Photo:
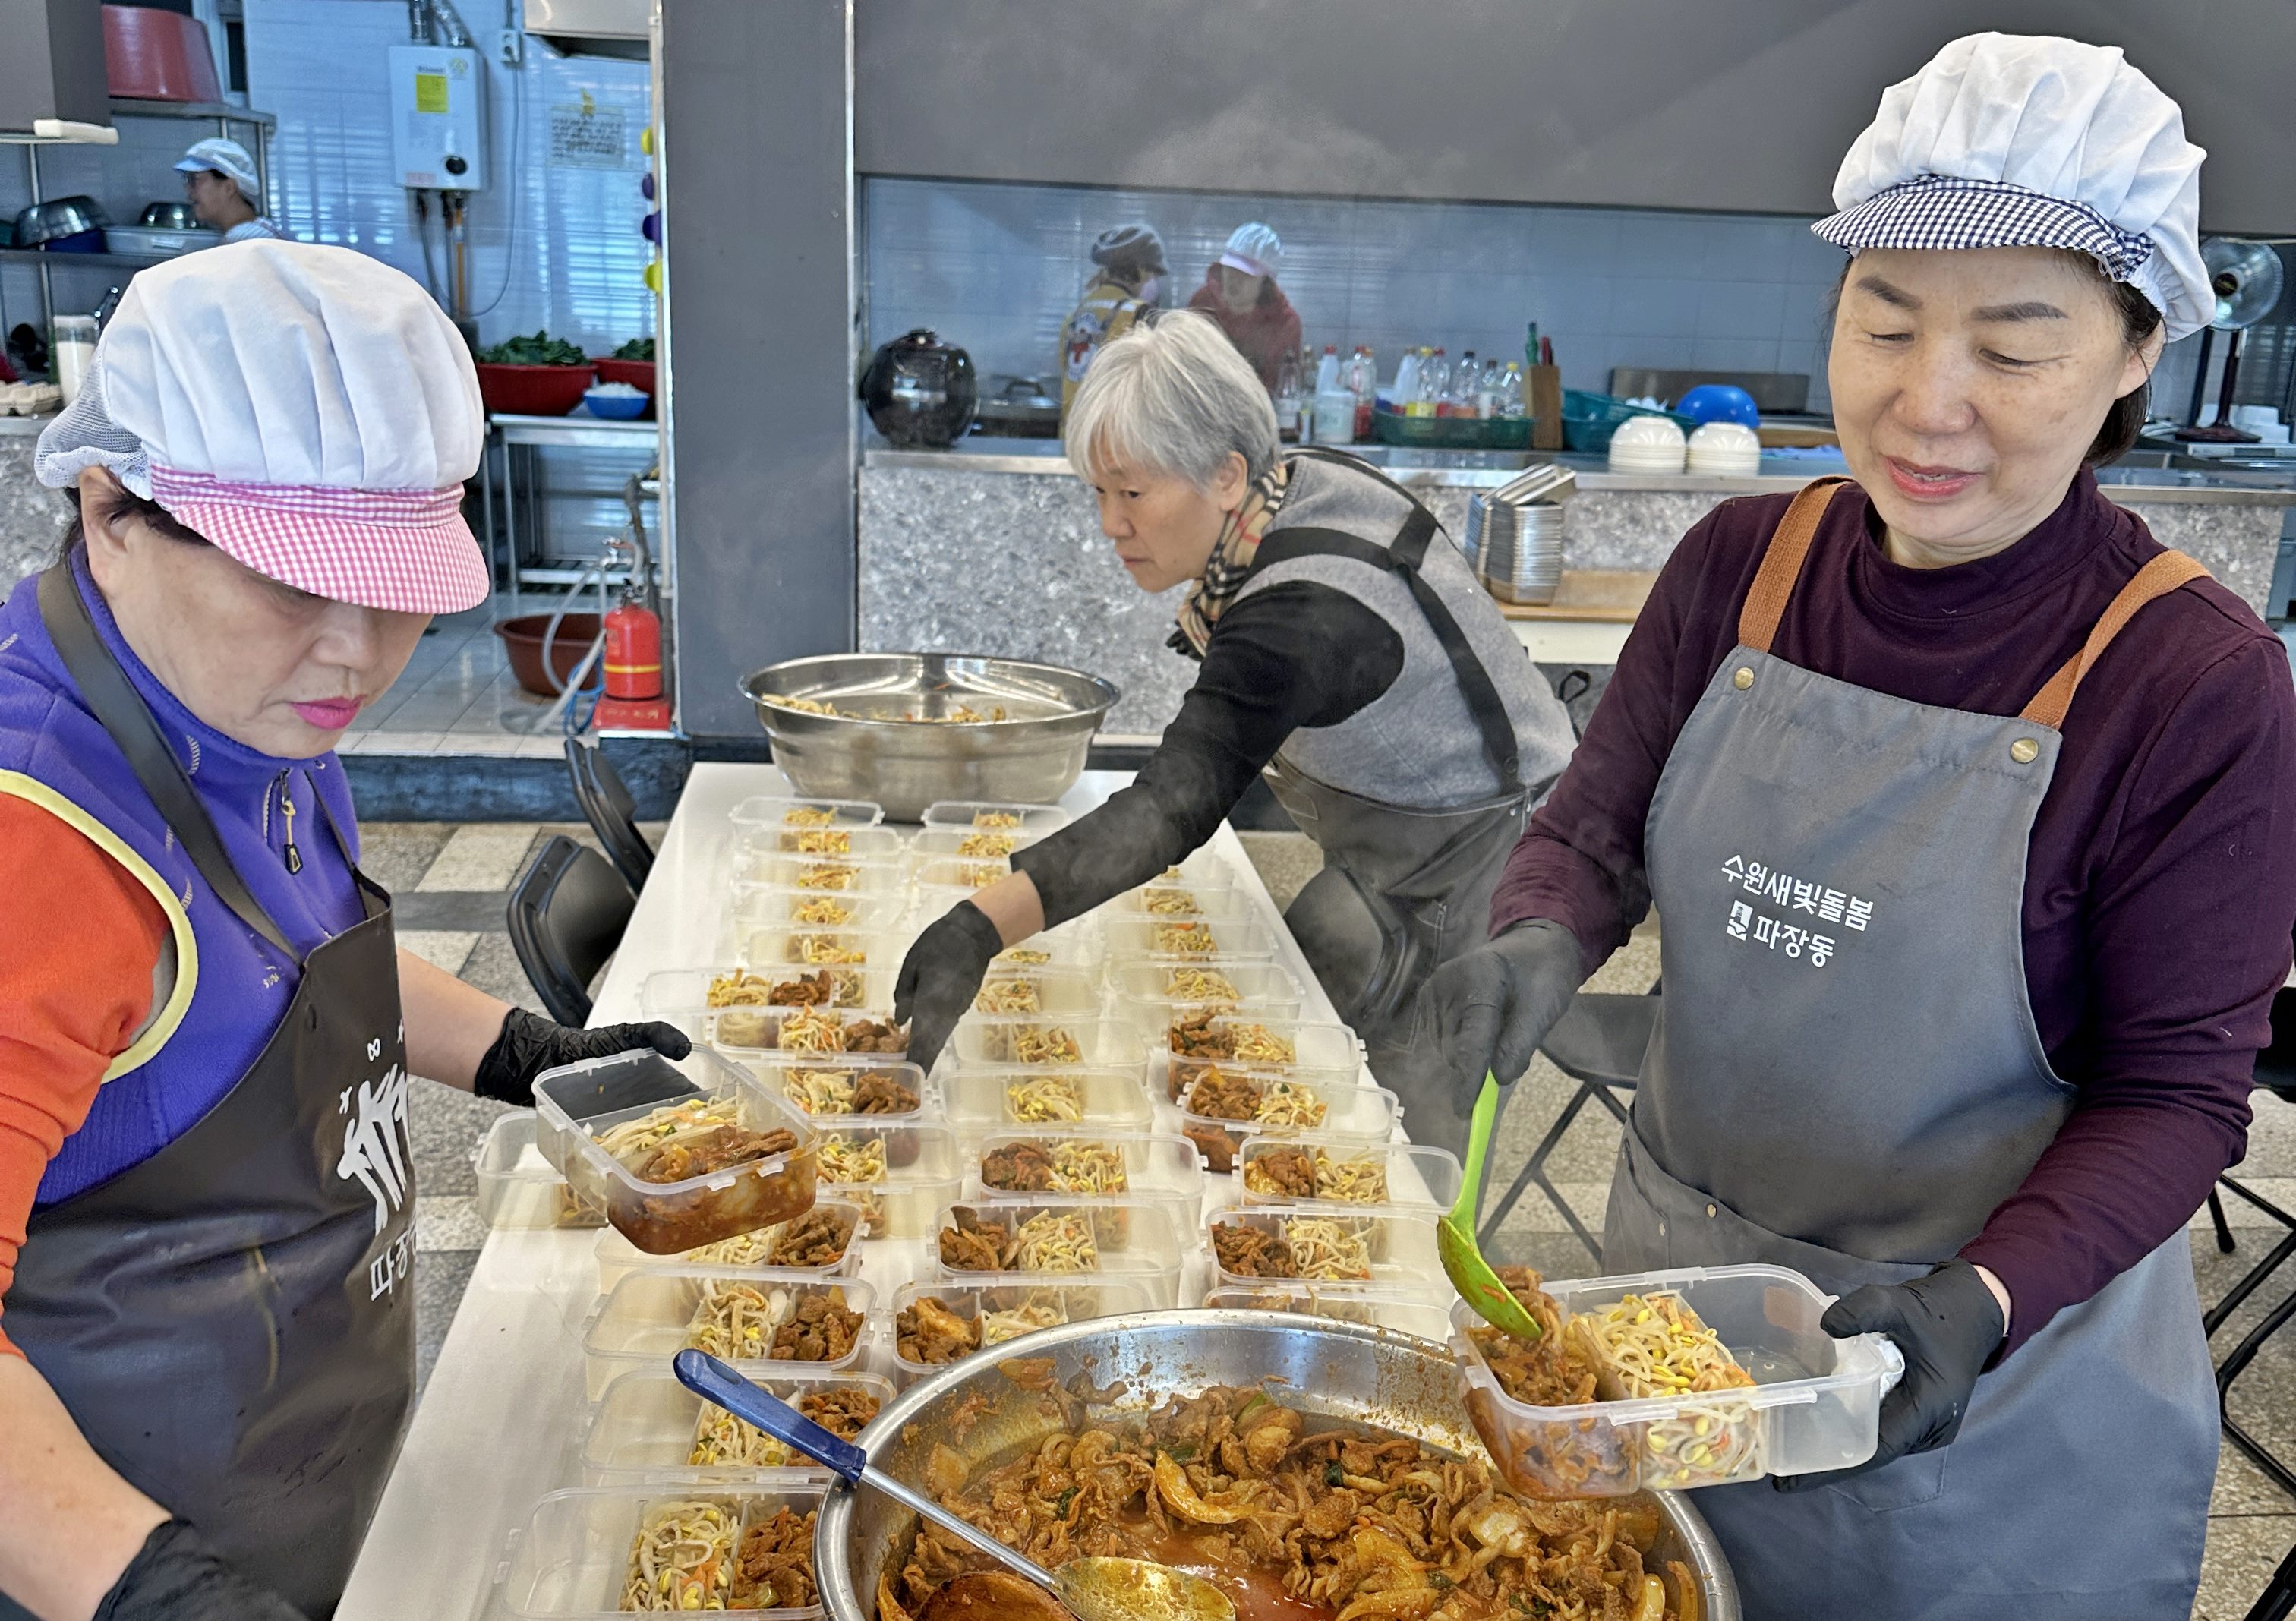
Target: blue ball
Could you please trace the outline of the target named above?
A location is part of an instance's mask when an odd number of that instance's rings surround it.
[[[1736,422],[1750,428],[1759,428],[1759,412],[1753,397],[1746,390],[1734,385],[1706,384],[1689,389],[1673,409],[1702,425],[1717,421]]]

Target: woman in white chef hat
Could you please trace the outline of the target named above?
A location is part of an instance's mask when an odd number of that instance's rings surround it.
[[[220,248],[139,274],[102,338],[83,393],[39,441],[38,476],[76,493],[79,514],[62,561],[0,604],[0,1614],[203,1621],[326,1614],[335,1604],[395,1453],[414,1392],[413,1187],[407,1124],[408,1071],[517,1102],[547,1066],[646,1044],[685,1052],[668,1026],[571,1031],[509,1008],[394,946],[388,896],[357,871],[357,824],[333,745],[401,671],[429,618],[484,600],[488,573],[458,508],[480,449],[482,414],[472,363],[451,323],[407,276],[352,250],[266,240]]]
[[[2243,1157],[2250,1081],[2296,920],[2296,704],[2283,651],[2247,605],[2103,496],[2090,471],[2133,442],[2161,347],[2205,323],[2214,302],[2196,242],[2199,165],[2178,109],[2113,48],[1989,34],[1956,40],[1884,100],[1843,164],[1820,236],[1848,250],[1828,367],[1849,479],[1721,505],[1673,553],[1571,764],[1508,861],[1487,947],[1443,969],[1427,995],[1457,1085],[1519,1074],[1577,986],[1654,902],[1662,920],[1662,997],[1606,1213],[1605,1273],[1767,1262],[1800,1271],[1841,1298],[1821,1318],[1828,1335],[1885,1335],[1906,1365],[1881,1408],[1878,1451],[1859,1467],[1699,1491],[1752,1617],[2185,1617],[2197,1583],[2219,1423],[2185,1227],[2219,1172]]]

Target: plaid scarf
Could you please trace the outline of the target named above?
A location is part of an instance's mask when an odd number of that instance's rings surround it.
[[[1228,515],[1200,579],[1191,585],[1176,618],[1176,628],[1167,641],[1172,650],[1201,661],[1218,618],[1243,584],[1253,566],[1259,546],[1282,503],[1288,478],[1288,463],[1279,460],[1261,477],[1251,483],[1238,508]]]

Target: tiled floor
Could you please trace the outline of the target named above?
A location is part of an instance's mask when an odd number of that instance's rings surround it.
[[[409,947],[492,994],[539,1011],[502,929],[504,895],[537,839],[560,831],[590,842],[588,830],[527,824],[369,823],[363,829],[369,870],[395,894],[401,938]],[[471,1148],[501,1108],[423,1080],[411,1099],[411,1125],[419,1171],[417,1300],[420,1368],[426,1376],[485,1237],[472,1205]],[[2296,1503],[2227,1444],[2220,1460],[2196,1618],[2240,1621],[2296,1537]],[[2237,1390],[2234,1411],[2280,1456],[2296,1458],[2296,1328],[2269,1343]],[[1619,1132],[1608,1113],[1586,1109],[1551,1160],[1552,1174],[1585,1221],[1598,1228]],[[1509,1176],[1570,1096],[1572,1085],[1542,1058],[1513,1090],[1495,1151],[1496,1175]],[[1534,1191],[1513,1213],[1499,1236],[1503,1254],[1555,1276],[1585,1275],[1592,1262],[1564,1224]],[[2296,1109],[2259,1093],[2243,1177],[2284,1206],[2296,1206]],[[2248,1225],[2235,1200],[2236,1253],[2219,1257],[2201,1216],[2192,1236],[2202,1299],[2216,1301],[2280,1234]],[[1281,905],[1321,864],[1314,847],[1298,834],[1244,834],[1245,846]],[[1594,989],[1641,993],[1657,978],[1657,930],[1647,926],[1589,985]],[[2218,1350],[2229,1347],[2280,1295],[2270,1289],[2218,1335]],[[2093,1489],[2142,1489],[2142,1470],[2133,1466],[2127,1482],[2095,1482]]]
[[[496,618],[509,614],[508,599],[496,598],[462,614],[439,616],[425,634],[400,679],[357,718],[340,751],[438,752],[554,757],[561,752],[561,733],[553,702],[521,690],[511,673],[502,641],[491,629]],[[528,591],[518,603],[521,613],[552,612],[556,598]],[[585,593],[578,610],[595,612],[595,594]]]

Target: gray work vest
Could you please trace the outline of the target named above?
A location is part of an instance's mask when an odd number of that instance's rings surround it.
[[[1738,637],[1675,742],[1647,813],[1646,865],[1662,929],[1663,999],[1611,1190],[1603,1240],[1606,1273],[1751,1261],[1789,1265],[1835,1294],[1920,1275],[1955,1255],[2025,1178],[2073,1109],[2077,1088],[2054,1073],[2029,1007],[2021,914],[2031,824],[2050,783],[2074,686],[2132,611],[2202,571],[2176,553],[2153,560],[2121,594],[2084,649],[2018,716],[1999,716],[1918,704],[1790,665],[1767,651],[1834,481],[1806,489],[1782,521],[1745,603]],[[1841,1482],[1787,1495],[1762,1481],[1701,1490],[1697,1502],[1730,1557],[1749,1617],[2184,1617],[2195,1591],[2218,1443],[2218,1413],[2185,1234],[2181,1231],[2089,1300],[2062,1312],[1977,1385],[1956,1440]]]
[[[1402,1098],[1411,1140],[1463,1151],[1472,1099],[1453,1096],[1429,1029],[1414,1034],[1413,999],[1437,966],[1486,939],[1491,895],[1528,812],[1559,778],[1573,744],[1569,718],[1465,561],[1422,503],[1366,465],[1329,452],[1304,451],[1292,458],[1284,497],[1238,598],[1287,580],[1307,580],[1342,593],[1379,614],[1403,643],[1403,667],[1386,692],[1339,725],[1292,732],[1266,772],[1275,798],[1323,850],[1326,865],[1287,910],[1287,923],[1343,1019],[1365,1038],[1374,1075]]]

